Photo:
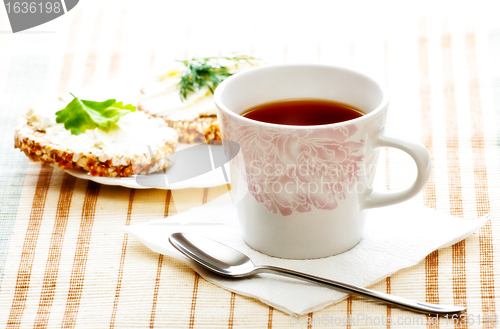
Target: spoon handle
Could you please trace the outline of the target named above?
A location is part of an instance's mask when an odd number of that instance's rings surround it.
[[[367,289],[353,285],[332,280],[283,268],[272,266],[267,266],[265,265],[256,267],[256,272],[265,272],[283,275],[316,283],[320,283],[348,293],[351,293],[381,301],[407,309],[423,313],[444,315],[445,314],[454,314],[462,312],[466,310],[466,307],[447,305],[439,305],[416,301]]]

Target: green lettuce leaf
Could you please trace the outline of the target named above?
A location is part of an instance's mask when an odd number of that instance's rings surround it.
[[[88,129],[93,129],[98,128],[104,131],[108,132],[117,121],[123,116],[136,110],[135,106],[129,104],[125,106],[122,102],[118,102],[114,99],[109,99],[102,102],[98,102],[86,100],[82,100],[71,94],[74,98],[65,108],[57,112],[56,113],[56,123],[64,123],[65,129],[70,130],[72,134],[77,135],[84,133]]]

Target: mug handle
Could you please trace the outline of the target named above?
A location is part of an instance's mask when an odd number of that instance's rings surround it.
[[[383,147],[390,147],[402,150],[411,156],[417,165],[417,176],[413,184],[408,188],[400,191],[390,192],[378,192],[371,190],[366,198],[364,205],[364,209],[387,206],[405,201],[411,198],[420,192],[428,181],[431,173],[431,164],[430,155],[426,148],[419,142],[393,136],[384,129],[379,134],[374,143],[374,148]]]

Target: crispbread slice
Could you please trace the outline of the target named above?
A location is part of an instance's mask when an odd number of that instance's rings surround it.
[[[152,114],[148,112],[146,108],[139,103],[138,110],[142,111],[155,117],[164,119],[168,126],[174,129],[177,133],[179,137],[179,142],[186,143],[207,142],[213,140],[221,140],[221,134],[217,116],[204,116],[196,118],[192,120],[171,120],[168,115],[165,116]]]
[[[148,174],[168,167],[171,163],[167,155],[174,153],[178,142],[177,136],[173,135],[172,138],[163,145],[153,145],[152,149],[156,150],[152,155],[148,154],[135,155],[132,157],[121,157],[117,159],[112,158],[102,162],[98,157],[90,152],[76,153],[65,148],[52,143],[45,138],[45,132],[37,130],[29,124],[26,117],[22,116],[17,120],[15,128],[15,146],[25,153],[32,161],[52,164],[62,169],[82,169],[88,171],[92,176],[113,177],[124,177],[131,176],[135,174]],[[113,163],[118,163],[118,165],[113,165]]]

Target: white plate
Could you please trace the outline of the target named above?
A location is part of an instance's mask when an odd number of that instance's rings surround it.
[[[163,189],[204,188],[211,187],[222,185],[229,183],[226,179],[223,171],[220,167],[191,178],[170,184],[169,185],[167,177],[170,176],[179,177],[174,175],[185,172],[185,168],[176,167],[176,161],[164,171],[160,171],[146,175],[135,175],[128,177],[106,177],[92,176],[86,171],[74,169],[69,169],[65,171],[73,176],[83,179],[89,180],[106,185],[112,185],[138,189],[146,189],[150,188]],[[178,143],[177,152],[201,144],[190,144]],[[205,154],[200,154],[203,150],[199,148],[193,148],[197,153],[191,155],[191,157],[202,159]],[[229,181],[229,165],[227,162],[224,167],[227,175]],[[214,146],[218,148],[223,146]],[[209,167],[213,168],[213,164]]]
[[[78,178],[89,180],[102,184],[107,185],[121,186],[130,188],[141,189],[155,188],[158,189],[172,189],[195,188],[201,188],[219,186],[227,183],[224,178],[224,175],[221,168],[218,168],[207,173],[194,177],[190,179],[172,184],[169,185],[165,179],[165,186],[155,186],[157,187],[144,186],[137,182],[137,175],[126,177],[103,177],[91,176],[87,171],[71,169],[66,170],[67,173]],[[226,163],[226,172],[229,173],[229,165]],[[152,174],[143,176],[151,176]],[[163,171],[158,173],[163,174]]]

